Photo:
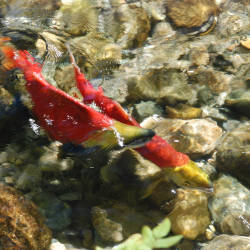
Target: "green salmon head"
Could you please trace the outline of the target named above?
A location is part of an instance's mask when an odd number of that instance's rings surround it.
[[[206,173],[195,164],[196,163],[190,160],[187,164],[180,166],[179,166],[172,168],[166,168],[165,170],[167,174],[167,177],[173,181],[176,184],[181,187],[185,186],[189,187],[198,188],[211,188],[211,182],[207,173]]]
[[[121,148],[126,147],[130,148],[143,146],[146,143],[151,140],[151,138],[156,134],[150,129],[146,129],[134,126],[129,125],[116,121],[115,120],[113,126],[107,129],[99,130],[95,132],[85,141],[81,145],[86,148],[97,147],[106,150],[117,148]]]

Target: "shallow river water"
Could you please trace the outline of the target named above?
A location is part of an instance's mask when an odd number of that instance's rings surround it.
[[[113,249],[140,250],[144,249],[213,250],[243,250],[250,249],[250,32],[250,4],[248,0],[12,0],[0,0],[0,212],[0,249],[48,249],[52,250],[95,249]],[[99,99],[91,92],[86,92],[85,100],[76,83],[72,61],[72,54],[75,60],[75,66],[83,72],[92,85],[95,95],[99,86],[105,92]],[[116,101],[133,119],[117,118],[115,111],[108,111]],[[33,56],[25,60],[32,66],[24,67],[19,57],[25,49]],[[32,57],[41,67],[40,79],[28,78],[37,69],[32,62]],[[41,76],[50,84],[42,89]],[[150,142],[153,132],[165,140],[156,137]],[[106,96],[112,105],[105,104]],[[124,114],[119,107],[118,116]],[[114,122],[111,118],[118,120],[123,124]],[[131,125],[125,129],[124,123]]]

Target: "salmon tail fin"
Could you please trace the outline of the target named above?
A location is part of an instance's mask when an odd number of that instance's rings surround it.
[[[10,38],[6,37],[1,37],[0,40],[0,50],[2,54],[3,58],[1,62],[2,66],[7,70],[10,70],[16,67],[15,60],[14,61],[15,52],[14,48],[8,45],[5,45],[6,42],[10,41]]]
[[[24,74],[27,81],[30,81],[34,79],[34,77],[40,75],[41,77],[41,72],[42,68],[40,64],[36,62],[35,62],[34,58],[30,55],[28,51],[15,50],[11,45],[6,45],[4,44],[11,39],[7,37],[3,37],[1,38],[0,39],[0,51],[1,51],[3,55],[3,59],[1,63],[6,70],[10,70],[14,68],[20,68]]]

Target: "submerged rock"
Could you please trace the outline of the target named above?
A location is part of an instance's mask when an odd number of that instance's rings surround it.
[[[81,35],[92,30],[96,29],[98,21],[97,16],[96,10],[92,4],[92,2],[88,0],[76,0],[72,1],[62,1],[62,4],[63,3],[58,11],[57,11],[55,16],[53,20],[53,25],[55,25],[58,29],[66,32],[72,35]]]
[[[167,216],[171,219],[172,228],[171,226],[172,231],[176,234],[182,234],[185,238],[194,240],[199,236],[204,234],[207,228],[210,223],[210,217],[208,209],[208,202],[206,193],[201,191],[188,189],[186,190],[182,189],[178,189],[174,207],[173,211]]]
[[[231,1],[230,4],[230,8],[229,8],[220,15],[220,21],[216,27],[217,35],[223,37],[229,37],[236,34],[240,34],[246,31],[249,31],[250,24],[249,17],[249,9],[245,6],[237,1]]]
[[[174,107],[166,106],[166,111],[168,119],[169,118],[185,119],[191,119],[200,118],[202,113],[202,111],[200,108],[196,108],[185,104],[179,104]]]
[[[163,22],[159,22],[161,23],[156,24],[153,31],[153,36],[152,34],[153,39],[157,40],[160,39],[166,39],[166,37],[168,38],[173,36],[177,34],[176,33],[173,29],[169,23]]]
[[[198,84],[200,86],[205,86],[209,88],[213,94],[219,94],[223,92],[229,92],[230,90],[230,84],[229,84],[232,77],[222,72],[214,70],[215,69],[209,68],[204,68],[204,67],[197,70],[193,73],[190,76],[194,84]]]
[[[92,222],[96,231],[101,237],[103,241],[115,243],[127,238],[132,234],[140,232],[142,226],[147,225],[152,226],[156,224],[162,220],[163,214],[155,210],[143,211],[139,208],[137,212],[136,207],[130,207],[125,204],[119,203],[116,202],[110,206],[106,207],[92,207]]]
[[[225,105],[239,113],[248,117],[250,117],[250,90],[238,89],[233,91],[227,96],[227,97],[225,101]]]
[[[208,65],[209,63],[210,56],[206,48],[207,47],[201,46],[194,47],[190,52],[189,57],[189,59],[192,63],[192,65],[197,66]]]
[[[203,250],[215,250],[213,249],[220,250],[232,249],[239,250],[248,250],[250,249],[249,244],[250,246],[250,237],[247,237],[235,235],[229,235],[223,234],[215,237],[212,241],[208,242],[205,246],[200,249]]]
[[[189,32],[193,32],[200,33],[208,32],[208,30],[213,28],[215,21],[215,17],[218,12],[218,7],[215,1],[211,0],[182,0],[184,1],[167,0],[167,15],[175,26],[182,29],[185,33]]]
[[[46,172],[48,171],[49,172],[64,171],[72,169],[74,165],[74,161],[70,158],[60,159],[59,155],[60,154],[59,149],[59,148],[62,144],[60,142],[56,141],[54,142],[53,142],[48,146],[43,146],[42,149],[43,151],[38,161],[38,165],[42,171]]]
[[[53,230],[59,231],[65,229],[71,222],[71,208],[65,203],[56,198],[56,196],[50,193],[43,192],[41,193],[34,194],[32,198],[34,202],[35,202],[46,219],[45,222],[48,227]]]
[[[163,66],[159,66],[154,68],[152,65],[151,69],[146,70],[142,74],[138,75],[133,78],[128,79],[128,85],[129,99],[135,99],[135,101],[139,97],[143,99],[148,99],[160,101],[166,101],[167,103],[174,104],[181,101],[191,103],[195,101],[196,95],[195,91],[187,84],[187,77],[185,73],[181,72],[177,69],[169,69]]]
[[[146,11],[137,4],[126,4],[122,4],[114,11],[112,23],[110,25],[112,31],[111,35],[117,43],[124,49],[129,48],[140,47],[145,41],[148,36],[151,26],[149,18]]]
[[[42,175],[41,170],[40,168],[32,164],[26,166],[19,176],[16,182],[16,186],[18,189],[25,190],[31,190],[36,187],[40,186],[40,183],[42,179]]]
[[[112,39],[107,38],[101,34],[95,32],[91,32],[84,36],[75,37],[69,41],[73,49],[76,53],[81,55],[79,63],[84,68],[83,72],[84,71],[88,73],[88,79],[98,76],[101,74],[110,74],[114,69],[118,67],[122,56],[121,51],[121,47],[117,44],[113,43]],[[71,74],[74,74],[73,70]]]
[[[101,177],[104,182],[109,185],[109,189],[115,191],[115,194],[113,196],[118,194],[119,192],[119,197],[131,203],[137,203],[142,197],[147,196],[151,193],[152,189],[154,189],[162,178],[161,173],[160,175],[161,169],[151,162],[145,159],[137,152],[133,150],[129,149],[121,152],[114,153],[108,165],[104,167],[101,171]],[[111,185],[113,187],[110,189]]]
[[[248,185],[250,177],[250,122],[246,122],[239,125],[232,130],[227,132],[223,137],[219,143],[217,147],[217,154],[216,159],[218,167],[220,170],[232,173],[233,175],[237,177]]]
[[[214,182],[214,191],[210,201],[209,202],[209,209],[211,213],[213,219],[218,227],[222,233],[230,234],[243,235],[250,236],[250,191],[236,180],[235,178],[228,176],[224,175]]]
[[[40,214],[36,206],[13,188],[1,184],[0,187],[0,244],[3,250],[20,249],[26,250],[33,249],[44,250],[48,248],[51,240],[51,234],[50,230],[46,227],[44,223],[44,218]]]
[[[145,102],[141,101],[140,103],[136,104],[135,103],[135,107],[133,111],[133,115],[138,122],[140,122],[144,119],[152,115],[157,115],[162,116],[163,114],[163,109],[158,105],[154,102],[150,101]]]
[[[179,151],[187,154],[194,158],[200,157],[211,153],[215,149],[217,141],[222,135],[222,129],[218,126],[212,120],[206,119],[178,120],[180,119],[164,119],[157,121],[153,128],[156,132],[158,134],[165,139]],[[203,132],[206,131],[206,133]]]

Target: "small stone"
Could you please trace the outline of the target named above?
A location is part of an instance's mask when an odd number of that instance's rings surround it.
[[[170,182],[162,182],[158,184],[152,193],[149,197],[149,198],[151,202],[162,210],[166,212],[170,212],[173,208],[174,204],[174,199],[176,196],[176,186]]]
[[[210,0],[196,1],[198,0],[185,0],[179,1],[171,0],[167,0],[167,15],[176,27],[185,29],[186,32],[193,31],[192,28],[196,28],[200,27],[202,33],[208,30],[213,28],[213,23],[210,18],[215,16],[218,11],[218,6],[216,6],[215,2]],[[210,22],[210,25],[202,29],[202,25]]]
[[[52,242],[49,248],[49,250],[67,250],[64,244],[60,243],[58,240],[54,239],[52,239]]]
[[[63,90],[67,93],[69,92],[71,88],[75,86],[75,78],[73,69],[72,65],[65,65],[67,66],[62,66],[56,71],[55,76],[55,80],[57,84],[57,86]]]
[[[40,168],[32,164],[31,164],[27,166],[26,166],[24,170],[21,173],[16,182],[16,186],[18,189],[25,190],[32,190],[33,188],[38,186],[42,179],[42,174]]]
[[[249,23],[250,25],[247,9],[241,4],[237,2],[233,2],[231,3],[230,4],[230,9],[221,13],[220,18],[220,22],[218,22],[217,29],[218,35],[222,37],[232,37],[232,35],[239,34],[249,30]],[[233,15],[231,14],[234,13]]]
[[[59,196],[60,200],[67,201],[72,201],[81,200],[82,198],[82,197],[81,193],[75,192],[69,192],[71,193],[66,193]]]
[[[205,47],[199,47],[197,48],[193,48],[190,52],[189,58],[193,65],[198,66],[203,65],[207,65],[209,62],[209,54]]]
[[[119,242],[123,240],[122,230],[122,226],[118,223],[107,218],[107,212],[104,210],[98,207],[94,207],[92,210],[92,218],[93,224],[97,232],[98,232],[102,239],[108,242]]]
[[[173,29],[169,23],[165,22],[161,22],[159,23],[155,26],[155,27],[153,31],[153,38],[155,39],[164,38],[164,39],[174,36],[176,33]]]
[[[193,240],[199,236],[205,234],[206,229],[210,223],[210,217],[208,209],[208,204],[207,195],[203,192],[196,190],[186,189],[188,190],[181,189],[177,189],[177,195],[176,200],[173,211],[168,215],[171,221],[171,230],[176,234],[182,234],[185,238]]]
[[[221,111],[217,108],[209,106],[204,106],[201,108],[202,112],[202,118],[211,118],[216,121],[221,122],[226,122],[228,120],[227,116],[220,112]]]
[[[250,36],[249,36],[245,39],[240,41],[241,45],[246,48],[249,49],[250,49]]]
[[[8,156],[7,152],[4,151],[0,153],[0,164],[7,162]]]
[[[123,4],[118,7],[114,14],[115,18],[114,19],[114,28],[113,35],[117,43],[124,49],[137,47],[141,47],[147,38],[150,31],[151,26],[150,22],[149,17],[144,9],[139,7],[135,4]]]
[[[69,33],[69,34],[76,35],[80,35],[84,34],[84,33],[96,28],[98,23],[98,19],[96,11],[91,1],[87,0],[77,0],[73,1],[68,1],[61,5],[60,9],[56,11],[56,14],[53,20],[53,24],[57,29],[62,30]]]
[[[101,173],[101,177],[104,182],[110,186],[114,186],[111,190],[113,189],[120,192],[120,196],[129,198],[129,202],[136,202],[140,199],[146,195],[148,196],[151,192],[153,188],[157,185],[162,178],[161,173],[161,169],[157,166],[151,162],[143,158],[137,151],[130,149],[119,152],[114,152],[108,165],[102,168]],[[128,183],[128,175],[130,180]]]
[[[15,179],[11,176],[7,176],[4,178],[5,182],[5,183],[9,184],[13,184],[15,181]]]
[[[33,195],[32,200],[35,202],[46,219],[45,222],[47,226],[53,230],[59,231],[65,229],[71,222],[71,208],[65,203],[56,198],[56,196],[50,193],[48,193],[42,192],[44,193],[38,193]]]
[[[217,153],[216,158],[217,166],[219,170],[229,172],[231,173],[242,181],[249,185],[250,171],[250,123],[247,122],[240,124],[236,122],[236,128],[232,127],[233,129],[228,131],[223,137],[221,141],[217,144]]]
[[[151,1],[145,1],[141,2],[143,7],[151,18],[155,21],[161,21],[165,20],[166,16],[165,9],[165,2],[161,0],[155,0]]]
[[[110,74],[119,66],[122,55],[121,52],[121,47],[117,44],[114,43],[109,39],[97,33],[89,33],[88,35],[76,37],[70,40],[70,43],[73,49],[74,48],[73,52],[76,51],[75,53],[80,53],[81,55],[79,63],[82,67],[84,72],[88,72],[87,78],[89,79],[97,77],[100,77],[100,74]],[[75,75],[72,70],[67,78],[67,73],[69,70],[69,66],[64,70],[62,67],[62,73],[59,77],[63,86],[63,76],[64,74],[69,81],[71,77]],[[68,80],[68,84],[72,86],[75,81],[71,82],[71,84]]]
[[[168,119],[169,118],[185,119],[191,119],[200,118],[201,116],[202,110],[199,108],[197,108],[190,106],[186,104],[178,104],[178,105],[174,107],[166,106],[166,111]]]
[[[158,105],[154,102],[150,101],[146,101],[146,102],[141,101],[140,103],[136,104],[135,103],[135,107],[133,111],[133,115],[137,121],[141,122],[141,121],[147,117],[151,116],[152,115],[157,115],[162,116],[163,114],[163,109]]]
[[[213,225],[208,225],[210,226],[206,229],[205,236],[207,240],[209,240],[213,239],[215,236],[216,229],[215,228]]]
[[[184,102],[193,103],[196,98],[196,93],[187,82],[187,77],[185,73],[181,72],[177,69],[169,69],[162,65],[154,68],[153,67],[144,72],[139,75],[133,77],[128,80],[128,85],[129,99],[136,100],[138,99],[138,96],[142,98],[156,100],[159,102],[165,102],[169,104],[175,104],[179,102]]]
[[[142,227],[145,225],[154,226],[162,220],[164,216],[162,213],[157,210],[148,209],[143,211],[141,207],[133,206],[129,206],[123,203],[117,202],[112,202],[111,204],[95,207],[92,208],[92,222],[96,231],[101,237],[103,241],[108,242],[114,243],[119,242],[127,238],[132,234],[140,232]]]
[[[224,175],[214,182],[214,190],[213,195],[209,203],[209,209],[216,226],[219,228],[222,233],[230,234],[243,235],[250,235],[250,191],[236,180],[235,178],[228,176]]]
[[[238,89],[233,91],[227,96],[227,97],[225,101],[225,105],[235,111],[247,116],[248,117],[250,117],[250,90]]]
[[[208,242],[207,242],[206,246],[202,247],[201,250],[224,250],[228,249],[243,250],[248,250],[250,249],[249,244],[250,246],[250,237],[247,237],[235,235],[229,235],[223,234],[215,237],[212,241]]]
[[[195,71],[191,76],[192,81],[200,86],[206,86],[211,90],[213,94],[219,94],[223,92],[229,92],[230,90],[230,82],[232,78],[233,77],[228,75],[223,72],[217,71],[213,69],[209,68],[200,68]]]

